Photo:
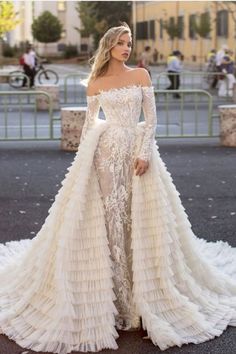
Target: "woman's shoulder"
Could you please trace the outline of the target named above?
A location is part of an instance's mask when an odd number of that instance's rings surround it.
[[[152,84],[150,76],[148,72],[145,68],[130,68],[125,72],[129,73],[129,81],[136,84],[143,86],[151,86]],[[107,76],[103,76],[90,81],[87,86],[86,92],[87,96],[93,96],[99,94],[101,88],[107,86],[106,77]],[[110,84],[110,79],[109,82]]]
[[[137,82],[143,86],[148,86],[152,85],[152,82],[150,76],[148,72],[145,68],[135,68],[133,69]]]
[[[143,86],[148,86],[152,84],[150,76],[148,72],[145,68],[138,67],[136,68],[129,68],[128,73],[129,71],[130,77],[130,81],[134,82]]]
[[[98,94],[99,92],[100,85],[100,81],[99,79],[95,79],[95,80],[90,81],[87,86],[86,91],[86,95],[89,96],[93,96]]]

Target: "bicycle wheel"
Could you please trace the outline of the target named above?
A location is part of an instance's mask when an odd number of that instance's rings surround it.
[[[16,88],[22,88],[25,75],[22,71],[18,70],[10,73],[9,77],[9,81],[8,82],[11,87]]]
[[[59,80],[58,74],[55,72],[49,69],[45,69],[47,70],[44,70],[39,74],[38,79],[40,84],[57,84]]]

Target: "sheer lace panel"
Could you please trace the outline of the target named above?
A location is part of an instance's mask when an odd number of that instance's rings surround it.
[[[152,86],[148,87],[142,87],[142,93],[143,97],[142,106],[144,114],[145,120],[145,131],[141,148],[138,157],[143,160],[148,161],[150,158],[153,143],[155,139],[156,128],[157,122],[156,109],[156,105],[154,92],[154,88],[155,87]]]
[[[93,96],[87,96],[87,105],[86,118],[83,127],[81,135],[81,141],[84,139],[87,132],[94,124],[99,115],[100,105],[98,97],[95,95]]]
[[[107,231],[113,269],[114,291],[116,295],[116,299],[115,304],[119,314],[116,317],[116,325],[118,329],[127,329],[139,326],[139,318],[136,314],[133,306],[132,295],[132,263],[131,240],[131,190],[134,160],[133,152],[135,143],[134,134],[127,128],[120,129],[116,126],[112,126],[102,134],[95,155],[94,160],[99,182],[104,206]]]

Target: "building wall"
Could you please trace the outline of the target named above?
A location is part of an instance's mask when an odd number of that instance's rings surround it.
[[[51,54],[53,55],[62,53],[63,47],[69,44],[76,45],[80,53],[81,49],[81,44],[87,44],[89,51],[91,44],[89,39],[81,38],[80,33],[74,29],[76,27],[81,28],[81,22],[76,9],[77,1],[30,1],[32,0],[23,1],[19,1],[14,1],[15,9],[19,13],[20,17],[23,21],[16,29],[10,32],[8,37],[10,45],[19,45],[20,42],[25,41],[33,42],[31,30],[31,26],[33,19],[38,17],[43,11],[49,11],[60,20],[63,25],[63,29],[62,38],[56,43],[51,43],[47,44],[47,54]],[[35,40],[34,44],[39,54],[44,54],[45,49],[45,45],[36,41]]]
[[[19,18],[22,19],[22,23],[15,28],[15,29],[8,34],[8,41],[11,46],[15,45],[19,45],[20,42],[28,40],[30,43],[33,40],[31,32],[32,14],[32,1],[14,1],[14,6],[15,10],[19,13]]]
[[[47,54],[58,54],[62,53],[65,46],[69,44],[76,45],[80,52],[80,41],[81,43],[80,34],[74,27],[80,27],[80,22],[79,18],[78,13],[75,8],[77,3],[73,1],[45,1],[41,2],[39,1],[35,1],[34,17],[36,18],[44,11],[49,11],[55,16],[56,16],[63,25],[62,37],[59,41],[55,43],[51,43],[47,44]],[[38,49],[39,54],[43,54],[45,50],[45,45],[40,43],[36,43],[37,51]]]
[[[228,37],[220,36],[216,36],[216,13],[223,8],[220,3],[209,1],[136,1],[132,11],[136,11],[136,15],[132,18],[136,18],[136,22],[148,21],[155,20],[155,39],[138,39],[136,43],[136,51],[138,56],[146,45],[150,45],[152,49],[156,48],[161,56],[160,59],[165,61],[168,55],[175,49],[179,49],[184,54],[185,62],[191,62],[196,60],[196,62],[204,62],[206,55],[212,48],[219,49],[222,44],[228,44],[231,49],[235,50],[235,24],[230,14],[228,14]],[[193,14],[198,15],[208,11],[209,11],[211,18],[211,25],[212,29],[209,39],[193,39],[189,38],[189,16]],[[175,39],[172,42],[164,29],[163,31],[163,38],[160,38],[160,20],[168,20],[171,16],[175,17],[183,15],[184,17],[184,34],[183,39]],[[232,4],[231,6],[234,7],[236,17],[236,6]],[[201,51],[201,45],[202,47],[202,54]]]

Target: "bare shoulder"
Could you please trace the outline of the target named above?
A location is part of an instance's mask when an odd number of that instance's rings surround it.
[[[143,86],[151,86],[152,84],[152,82],[150,76],[148,72],[145,68],[134,68],[133,71],[134,75],[135,75],[138,82],[140,84]]]
[[[86,94],[87,96],[91,96],[99,94],[99,80],[92,80],[94,81],[90,81],[88,85],[86,90]]]

